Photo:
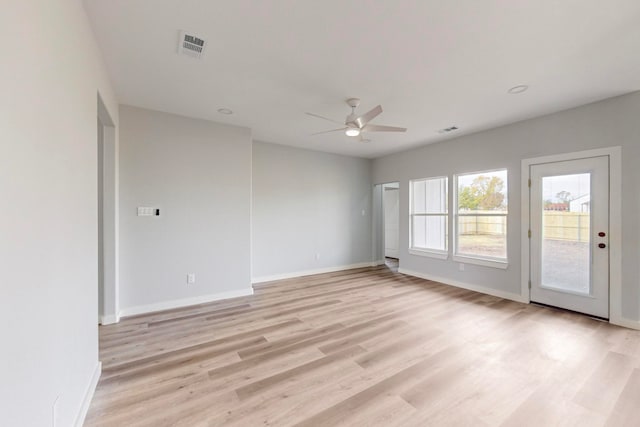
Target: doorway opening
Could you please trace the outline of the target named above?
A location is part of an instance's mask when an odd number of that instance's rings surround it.
[[[97,107],[97,204],[98,262],[98,324],[107,324],[116,323],[119,319],[119,314],[117,276],[117,171],[116,132],[114,123],[102,100],[98,94]]]
[[[399,209],[400,203],[400,190],[399,181],[380,184],[374,186],[374,258],[378,260],[379,265],[385,264],[392,271],[397,272],[399,266],[400,254],[400,238],[399,225],[400,213]]]

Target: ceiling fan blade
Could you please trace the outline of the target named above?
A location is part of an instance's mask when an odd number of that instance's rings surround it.
[[[378,105],[368,112],[357,118],[355,121],[357,123],[358,127],[362,129],[368,122],[372,120],[380,114],[382,113],[382,109],[381,105]]]
[[[407,128],[389,126],[379,125],[367,125],[360,129],[364,132],[406,132]]]
[[[362,131],[359,135],[359,142],[363,143],[367,143],[371,142],[371,140],[367,138],[364,137]]]
[[[328,133],[340,131],[344,131],[349,128],[345,127],[344,127],[342,128],[336,129],[319,132],[311,134],[312,135],[316,135]]]
[[[317,114],[307,112],[304,114],[325,120],[342,125],[345,123],[339,121],[328,118]]]

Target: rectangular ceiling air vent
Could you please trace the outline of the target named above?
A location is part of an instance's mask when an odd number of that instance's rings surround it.
[[[459,128],[456,126],[450,126],[452,127],[445,128],[438,131],[438,133],[442,134],[447,133],[458,130]]]
[[[201,58],[205,47],[206,41],[196,36],[185,31],[180,31],[180,35],[178,49],[178,53],[181,54],[196,58]]]

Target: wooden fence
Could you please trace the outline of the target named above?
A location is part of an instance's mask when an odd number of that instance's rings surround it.
[[[543,211],[543,217],[544,237],[548,239],[581,242],[588,242],[590,235],[590,213],[576,212],[550,211]],[[506,232],[506,217],[500,216],[459,216],[459,233],[465,235],[504,235]]]
[[[572,212],[550,211],[544,211],[543,221],[544,233],[545,238],[549,239],[579,242],[588,242],[590,238],[590,214],[587,212]]]

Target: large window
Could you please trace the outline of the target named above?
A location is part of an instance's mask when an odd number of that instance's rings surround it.
[[[443,258],[447,258],[448,242],[448,182],[447,177],[438,177],[410,181],[410,209],[411,243],[410,252],[414,254],[422,254],[438,256]]]
[[[467,259],[462,261],[470,262],[474,259],[487,261],[489,265],[506,266],[507,256],[507,215],[508,211],[507,188],[507,169],[487,172],[463,174],[456,175],[455,232],[455,255]]]

